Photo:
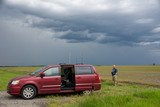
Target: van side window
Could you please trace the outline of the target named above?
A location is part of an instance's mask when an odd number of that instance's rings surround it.
[[[57,67],[53,67],[55,68],[50,68],[48,69],[44,72],[46,76],[55,76],[59,75],[59,68]]]
[[[75,71],[76,69],[75,73],[76,75],[85,74],[93,74],[93,72],[90,66],[77,66],[79,67],[75,67]]]

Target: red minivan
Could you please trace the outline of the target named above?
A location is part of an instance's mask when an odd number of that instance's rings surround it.
[[[19,77],[13,79],[8,83],[7,92],[12,95],[19,95],[23,97],[25,99],[30,99],[34,98],[37,94],[46,94],[61,93],[78,92],[82,92],[89,93],[92,91],[100,90],[101,89],[101,85],[100,78],[95,69],[94,66],[85,64],[58,64],[60,65],[46,66],[32,73],[27,76]]]

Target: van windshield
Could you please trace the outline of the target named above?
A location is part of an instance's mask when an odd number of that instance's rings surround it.
[[[34,76],[39,74],[39,72],[41,72],[44,68],[45,67],[41,68],[40,68],[30,74],[30,75]]]

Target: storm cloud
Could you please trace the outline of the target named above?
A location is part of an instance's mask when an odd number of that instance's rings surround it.
[[[42,31],[48,35],[43,34],[40,36],[34,36],[35,37],[42,38],[40,37],[47,38],[46,42],[47,41],[62,41],[59,43],[64,43],[73,45],[77,44],[77,46],[84,43],[89,44],[96,44],[99,46],[105,46],[105,48],[109,46],[110,48],[115,47],[125,48],[129,49],[130,48],[139,50],[143,49],[147,52],[155,53],[157,56],[158,51],[160,48],[160,0],[119,0],[121,1],[113,0],[97,0],[99,1],[91,0],[86,0],[88,1],[82,0],[2,0],[0,3],[1,8],[0,13],[1,25],[7,25],[8,21],[14,23],[14,27],[15,25],[24,26],[27,30],[27,28],[36,29],[37,32]],[[150,53],[146,54],[146,59],[150,54]],[[29,36],[32,38],[33,36]],[[76,48],[75,46],[73,50]],[[68,50],[72,50],[71,48]],[[150,61],[150,59],[147,60]]]
[[[53,34],[53,38],[57,38],[67,40],[65,41],[74,43],[85,42],[94,42],[106,44],[107,43],[111,43],[125,45],[135,45],[144,43],[160,41],[160,39],[153,36],[160,33],[158,29],[160,26],[160,19],[160,5],[158,0],[145,0],[141,1],[133,0],[130,1],[126,0],[119,1],[105,0],[96,1],[92,0],[86,1],[79,1],[81,0],[72,1],[68,0],[64,1],[55,0],[53,1],[49,0],[45,1],[41,0],[34,0],[30,1],[24,0],[7,0],[3,3],[7,8],[14,9],[19,11],[26,16],[22,20],[26,23],[33,27],[36,27],[42,29],[50,30]],[[145,40],[141,39],[145,36],[152,38],[151,40]],[[154,37],[154,41],[153,40]]]

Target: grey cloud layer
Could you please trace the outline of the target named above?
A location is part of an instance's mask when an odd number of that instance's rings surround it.
[[[119,1],[109,0],[102,0],[96,1],[92,0],[88,1],[82,1],[76,0],[72,1],[68,0],[64,1],[54,0],[55,1],[47,0],[49,1],[35,0],[30,1],[18,0],[7,0],[3,3],[6,7],[6,8],[18,10],[27,17],[20,19],[25,23],[29,24],[30,26],[42,29],[51,31],[54,38],[62,39],[72,43],[87,42],[93,42],[105,44],[129,45],[142,45],[155,43],[159,44],[160,38],[156,35],[160,35],[160,29],[159,31],[160,23],[160,5],[158,0],[145,0],[141,1],[135,0],[130,1],[126,0]]]

